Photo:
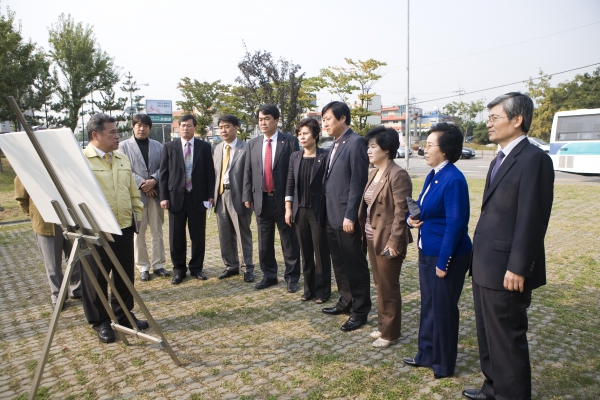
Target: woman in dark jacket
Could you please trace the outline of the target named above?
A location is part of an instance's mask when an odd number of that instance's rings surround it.
[[[418,344],[418,352],[415,358],[404,358],[404,362],[410,366],[432,368],[436,379],[453,376],[456,364],[459,320],[458,303],[463,287],[472,249],[472,243],[468,235],[468,226],[470,211],[468,188],[465,177],[454,164],[461,157],[463,136],[459,128],[452,124],[441,123],[431,127],[425,150],[425,161],[433,169],[425,180],[418,202],[421,209],[419,218],[408,217],[407,222],[410,227],[419,229],[419,270],[421,297],[421,315]]]
[[[316,119],[306,118],[299,122],[296,128],[296,134],[303,149],[292,153],[290,157],[288,177],[286,189],[286,206],[285,221],[289,225],[295,224],[297,235],[299,239],[302,254],[304,282],[304,292],[300,300],[305,301],[315,298],[317,305],[325,302],[331,296],[331,263],[330,254],[324,227],[319,224],[320,202],[323,178],[328,151],[318,148],[317,143],[321,129]]]
[[[367,247],[369,259],[378,296],[378,330],[369,335],[375,339],[372,347],[385,348],[398,342],[401,332],[401,314],[402,304],[399,279],[408,244],[413,240],[405,221],[408,212],[407,197],[412,195],[412,182],[407,172],[394,162],[399,143],[398,133],[393,129],[380,126],[369,131],[365,137],[369,161],[376,167],[370,174],[359,209],[359,219],[363,232],[363,247]]]

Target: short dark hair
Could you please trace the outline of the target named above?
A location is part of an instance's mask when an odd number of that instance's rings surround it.
[[[333,101],[324,106],[321,113],[322,117],[328,110],[331,110],[333,114],[338,121],[342,119],[340,118],[345,115],[345,122],[348,127],[351,123],[351,117],[350,110],[347,104],[339,101]]]
[[[523,117],[521,125],[522,130],[526,133],[528,133],[530,129],[533,116],[534,106],[532,99],[528,96],[519,92],[511,92],[497,97],[487,105],[488,110],[499,104],[501,104],[509,120],[519,115]]]
[[[132,125],[134,126],[138,123],[140,123],[144,125],[148,125],[151,129],[152,125],[152,121],[150,117],[146,114],[135,114],[132,119]]]
[[[195,117],[193,115],[189,114],[185,114],[181,116],[178,122],[179,125],[183,122],[191,120],[193,121],[193,124],[196,128],[197,124],[197,121]]]
[[[86,127],[88,135],[88,139],[92,141],[92,131],[100,132],[104,130],[104,122],[112,123],[116,123],[116,119],[109,115],[102,113],[98,113],[93,115],[88,122]]]
[[[268,104],[261,106],[257,111],[256,116],[257,120],[259,117],[260,112],[264,115],[271,115],[276,120],[280,119],[280,112],[277,106],[273,104]]]
[[[450,163],[454,163],[459,160],[462,155],[463,141],[464,137],[463,133],[459,127],[455,125],[446,122],[442,122],[431,127],[428,134],[435,133],[437,134],[438,145],[441,151]]]
[[[218,119],[217,125],[223,122],[229,123],[236,127],[238,127],[240,126],[240,122],[238,118],[233,115],[229,114],[225,114],[227,115],[223,115],[220,117]]]
[[[300,131],[302,127],[308,127],[312,134],[313,138],[318,139],[321,131],[321,129],[318,123],[315,119],[311,118],[303,118],[297,125],[295,129],[295,135],[296,133],[296,137]]]
[[[380,148],[385,151],[389,151],[388,157],[393,160],[397,153],[400,143],[398,133],[395,129],[391,128],[387,128],[383,126],[378,126],[368,131],[364,138],[365,144],[368,145],[371,140],[375,140],[375,141]]]

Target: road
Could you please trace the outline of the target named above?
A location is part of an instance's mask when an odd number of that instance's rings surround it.
[[[485,179],[491,162],[495,156],[493,150],[478,150],[475,158],[465,160],[461,159],[455,164],[463,173],[468,178]],[[556,171],[555,179],[555,183],[560,184],[579,184],[596,186],[600,186],[600,176],[585,176]],[[428,174],[431,169],[426,163],[423,156],[413,155],[409,160],[409,175],[423,178]],[[407,161],[403,158],[398,158],[394,161],[405,169]]]

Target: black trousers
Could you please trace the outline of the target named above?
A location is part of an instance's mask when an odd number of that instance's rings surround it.
[[[275,254],[275,225],[278,229],[284,258],[285,268],[284,278],[286,282],[298,283],[300,275],[300,252],[294,226],[291,227],[285,223],[285,216],[282,212],[278,212],[276,203],[275,196],[269,196],[265,193],[263,196],[263,202],[261,214],[256,216],[258,232],[259,257],[260,267],[265,278],[272,279],[276,279],[278,269]]]
[[[175,213],[169,211],[169,234],[170,252],[174,273],[185,275],[187,270],[186,263],[187,246],[186,231],[186,222],[191,242],[191,257],[189,263],[189,268],[191,273],[196,273],[202,271],[205,254],[206,211],[204,207],[199,211],[194,204],[192,193],[185,193],[184,204],[182,210]]]
[[[92,284],[89,276],[84,268],[82,268],[82,299],[85,316],[88,323],[95,327],[106,325],[110,325],[110,318],[103,305]],[[133,227],[129,227],[122,229],[122,235],[112,235],[115,242],[108,242],[110,247],[133,284],[134,278],[134,248],[133,239],[134,231]],[[112,280],[118,292],[129,311],[133,310],[134,302],[133,296],[126,286],[121,276],[117,271],[112,262],[103,248],[95,246],[100,256],[101,262],[108,274],[112,273]],[[104,276],[99,270],[99,268],[92,256],[88,254],[87,259],[93,274],[100,286],[104,295],[107,296],[108,284]],[[110,301],[111,307],[119,323],[127,320],[124,312],[113,294],[111,293]]]
[[[370,275],[365,252],[362,249],[362,237],[359,223],[355,223],[355,228],[353,233],[349,233],[345,232],[341,229],[333,229],[328,222],[326,230],[333,266],[334,272],[340,296],[336,308],[343,310],[351,311],[351,317],[355,319],[366,320],[372,305],[370,295]]]
[[[295,220],[296,232],[299,239],[303,262],[304,288],[304,297],[307,299],[314,298],[326,301],[331,295],[331,262],[330,253],[325,228],[319,225],[312,209],[300,207],[297,212]]]
[[[485,379],[481,390],[487,396],[496,400],[521,399],[531,399],[531,375],[528,345],[526,334],[528,327],[527,309],[531,302],[531,290],[526,290],[522,293],[489,289],[478,285],[473,282],[473,292],[475,307],[477,334],[478,339],[481,369]]]

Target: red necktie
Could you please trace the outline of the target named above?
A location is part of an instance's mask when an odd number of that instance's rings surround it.
[[[271,138],[267,139],[267,143],[265,151],[264,166],[264,188],[267,193],[274,192],[274,184],[272,170],[272,153]]]

